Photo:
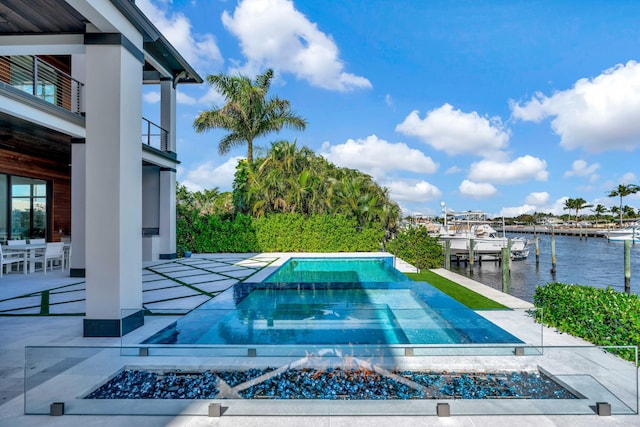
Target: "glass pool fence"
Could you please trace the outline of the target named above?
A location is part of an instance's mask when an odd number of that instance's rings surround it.
[[[121,346],[127,354],[139,347],[147,348],[151,355],[181,354],[181,346],[203,349],[198,352],[204,355],[217,351],[230,352],[242,356],[249,349],[254,349],[261,355],[285,356],[306,354],[308,350],[318,347],[335,346],[357,355],[396,354],[413,351],[419,356],[447,350],[448,354],[467,353],[466,348],[474,348],[473,352],[492,354],[497,352],[508,354],[516,348],[527,353],[540,352],[545,343],[543,326],[532,321],[534,310],[491,310],[474,312],[468,309],[442,308],[398,309],[361,307],[357,305],[340,304],[335,306],[327,305],[309,306],[305,308],[284,306],[243,309],[196,309],[186,315],[180,310],[164,310],[145,317],[145,325],[153,323],[154,333],[149,333],[147,328],[139,328],[121,338]]]
[[[451,415],[638,415],[637,347],[564,346],[546,346],[542,348],[524,345],[426,346],[386,346],[376,353],[358,352],[351,346],[308,346],[304,355],[299,348],[284,346],[276,351],[257,346],[124,345],[113,347],[38,346],[25,348],[24,414],[89,415],[184,415],[207,416],[258,415],[436,415],[446,406]],[[623,354],[632,361],[624,360],[613,353]]]

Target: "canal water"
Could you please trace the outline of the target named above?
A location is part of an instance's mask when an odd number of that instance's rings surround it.
[[[592,237],[588,239],[570,236],[555,236],[556,256],[556,275],[551,275],[551,235],[539,235],[539,265],[536,266],[535,246],[533,242],[533,235],[507,235],[507,237],[527,237],[531,242],[529,257],[525,260],[511,261],[510,294],[533,303],[533,296],[536,286],[556,281],[566,283],[592,286],[602,288],[610,287],[619,291],[624,291],[624,242],[609,242],[606,238]],[[476,264],[472,270],[462,262],[459,266],[452,260],[451,267],[452,271],[502,291],[502,267],[495,261],[483,261],[481,265]],[[631,293],[640,294],[640,243],[631,246]]]

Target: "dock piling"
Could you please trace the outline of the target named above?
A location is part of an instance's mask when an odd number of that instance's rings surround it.
[[[551,241],[551,259],[552,265],[551,270],[551,274],[554,275],[556,274],[556,262],[555,241],[555,233],[554,235],[553,230],[552,228]]]
[[[510,248],[502,248],[501,256],[502,266],[502,291],[505,293],[509,293],[510,283],[510,273],[509,269],[510,253]]]
[[[631,258],[630,253],[631,245],[631,241],[625,239],[624,244],[624,285],[626,294],[630,294],[630,279],[631,275],[630,260]]]
[[[450,239],[446,239],[445,242],[445,269],[447,270],[451,270],[451,243]]]

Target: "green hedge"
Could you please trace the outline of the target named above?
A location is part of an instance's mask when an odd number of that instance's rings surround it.
[[[313,215],[309,217],[294,213],[286,214],[275,214],[255,219],[248,216],[239,214],[234,217],[222,217],[218,215],[200,215],[194,211],[180,216],[177,222],[177,237],[178,251],[180,255],[187,249],[195,253],[252,252],[364,252],[380,250],[384,232],[382,228],[373,226],[359,228],[355,219],[337,215]]]
[[[357,252],[376,251],[380,249],[384,232],[381,228],[369,227],[359,228],[355,218],[347,218],[341,215],[313,215],[308,217],[295,213],[289,214],[275,214],[253,220],[257,235],[258,245],[261,251],[268,252]]]
[[[637,295],[630,295],[616,291],[609,288],[605,289],[554,282],[537,288],[534,294],[534,305],[538,308],[543,308],[542,312],[536,312],[536,320],[556,328],[560,331],[569,333],[582,338],[596,345],[609,346],[640,346],[640,300]],[[628,360],[634,360],[635,353],[627,351],[617,351],[618,354]]]
[[[227,252],[238,253],[255,252],[259,250],[252,218],[245,215],[225,218],[218,215],[200,215],[196,212],[191,212],[180,217],[177,222],[177,245],[180,256],[187,250],[197,253],[223,253]]]
[[[425,227],[414,227],[405,229],[398,233],[395,239],[387,245],[387,250],[394,251],[396,255],[407,262],[420,269],[438,268],[442,266],[444,258],[442,247],[439,242],[439,238],[431,236]]]

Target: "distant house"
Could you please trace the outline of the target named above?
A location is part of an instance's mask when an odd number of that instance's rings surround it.
[[[86,277],[86,316],[84,323],[84,336],[121,336],[142,324],[142,261],[176,257],[175,230],[176,141],[175,129],[176,85],[187,83],[202,83],[201,78],[131,0],[3,0],[0,6],[0,240],[42,238],[52,241],[71,238],[72,244],[71,275]],[[142,117],[142,84],[157,85],[161,94],[159,123],[151,123]]]
[[[552,217],[543,217],[536,220],[536,223],[546,226],[559,226],[565,223],[560,218]]]

